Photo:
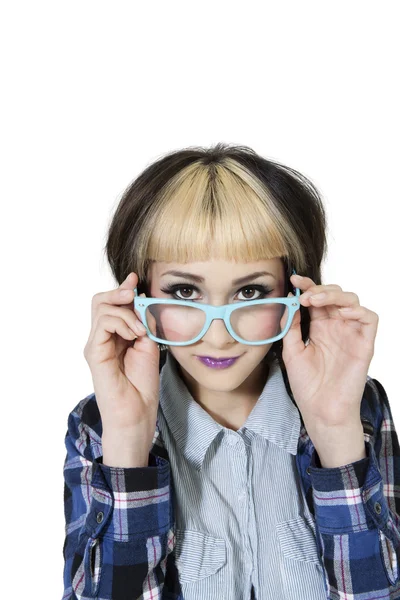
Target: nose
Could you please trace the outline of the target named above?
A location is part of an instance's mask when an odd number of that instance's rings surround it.
[[[231,343],[233,342],[238,343],[230,334],[225,324],[224,320],[220,318],[215,318],[211,323],[208,330],[202,338],[209,342],[211,346],[219,347],[224,344]]]

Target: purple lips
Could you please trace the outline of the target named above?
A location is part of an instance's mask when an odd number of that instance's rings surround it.
[[[225,360],[218,361],[210,358],[197,356],[198,359],[205,365],[212,368],[221,369],[226,368],[230,366],[236,362],[240,357],[227,359]]]

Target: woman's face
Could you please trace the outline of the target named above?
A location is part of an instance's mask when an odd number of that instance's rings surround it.
[[[150,296],[155,298],[189,300],[216,306],[254,299],[283,297],[285,287],[285,274],[282,259],[278,257],[273,259],[250,262],[237,262],[222,260],[183,263],[169,262],[153,262],[150,267],[149,278]],[[249,379],[247,387],[251,387],[251,377],[273,344],[251,346],[240,343],[231,336],[222,320],[214,320],[205,335],[196,343],[185,346],[168,346],[169,352],[175,357],[187,379],[201,388],[222,392],[236,389]],[[225,357],[241,357],[226,369],[213,369],[203,364],[196,356]],[[256,286],[264,286],[272,291],[265,296]],[[178,284],[182,287],[171,292],[167,291],[166,287]],[[253,277],[252,273],[263,271],[270,273]],[[185,275],[172,274],[171,271],[185,272]],[[240,278],[246,278],[239,284],[233,282]],[[194,280],[189,274],[203,280]]]

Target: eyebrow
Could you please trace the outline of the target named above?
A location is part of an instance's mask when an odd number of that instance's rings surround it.
[[[239,285],[248,281],[265,275],[270,276],[276,279],[275,275],[267,271],[257,271],[243,277],[236,279],[232,281],[232,285]],[[189,272],[185,272],[176,270],[171,270],[163,273],[161,277],[168,274],[188,279],[190,279],[199,283],[204,283],[204,278],[200,276],[193,274]]]

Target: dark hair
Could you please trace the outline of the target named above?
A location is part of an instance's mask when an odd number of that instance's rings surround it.
[[[168,153],[146,167],[125,190],[112,218],[105,247],[108,262],[119,286],[133,270],[138,276],[138,293],[148,293],[148,268],[152,261],[204,261],[212,258],[252,261],[282,257],[286,274],[285,296],[293,289],[289,280],[293,266],[298,274],[310,277],[317,284],[321,284],[321,264],[327,252],[326,229],[326,216],[321,197],[315,185],[306,177],[294,169],[263,157],[247,146],[218,143],[210,148],[190,147]],[[285,368],[282,358],[282,339],[272,345],[265,358],[267,363],[278,358],[285,377]],[[300,306],[303,342],[308,338],[310,318],[308,308]]]

